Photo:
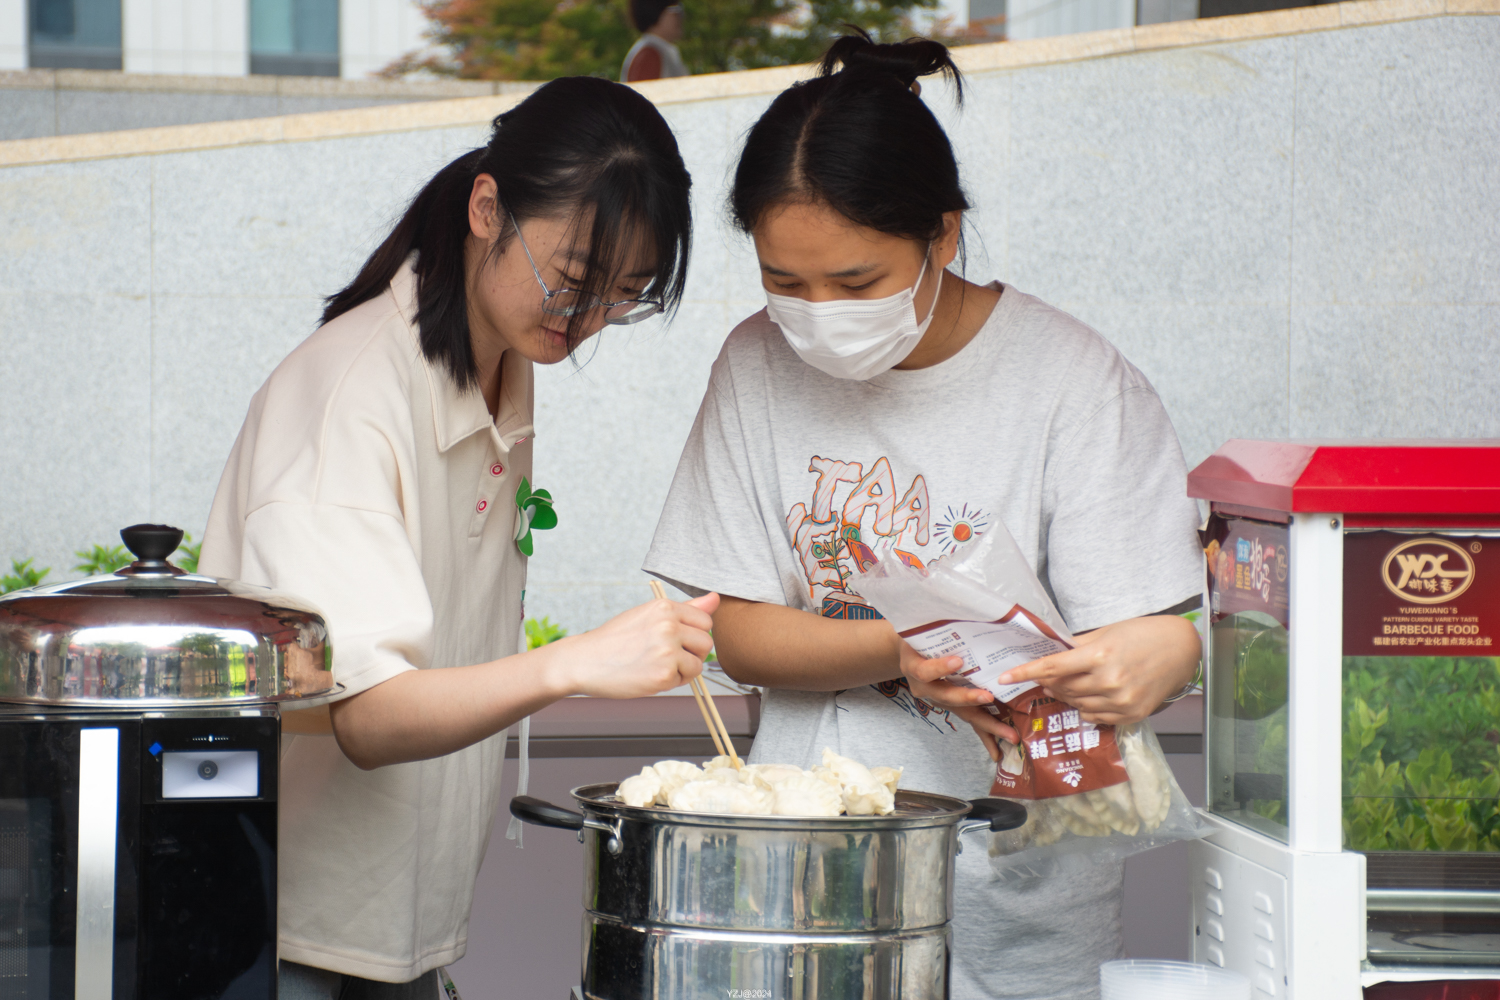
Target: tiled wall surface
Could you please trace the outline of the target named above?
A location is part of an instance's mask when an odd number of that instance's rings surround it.
[[[962,113],[936,85],[924,94],[950,125],[973,203],[968,275],[1002,279],[1076,314],[1116,343],[1159,387],[1191,465],[1230,436],[1500,436],[1500,116],[1500,17],[1440,17],[976,73]],[[63,576],[72,551],[137,520],[168,520],[198,534],[249,397],[280,357],[311,330],[322,297],[345,283],[417,187],[452,155],[483,138],[478,126],[0,168],[0,378],[8,389],[0,451],[0,568],[10,556],[34,556]],[[675,323],[608,331],[581,359],[538,373],[537,482],[557,496],[561,525],[538,539],[527,609],[580,630],[649,595],[638,570],[712,360],[729,328],[763,303],[748,242],[725,228],[723,197],[738,138],[770,100],[756,95],[664,105],[694,176],[697,237],[686,304]]]

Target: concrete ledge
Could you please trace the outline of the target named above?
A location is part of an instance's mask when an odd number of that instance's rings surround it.
[[[482,124],[517,103],[536,84],[503,82],[447,81],[412,83],[400,81],[347,81],[317,78],[136,76],[129,85],[147,89],[191,89],[184,81],[206,81],[216,88],[280,88],[239,92],[344,96],[411,97],[415,103],[222,122],[0,142],[0,167],[165,153],[263,143],[286,142]],[[1166,23],[1024,41],[981,44],[954,49],[955,60],[966,73],[980,73],[1113,56],[1123,54],[1308,33],[1443,16],[1500,14],[1500,0],[1346,0],[1317,6],[1237,16]],[[654,81],[636,85],[642,94],[661,105],[777,93],[812,73],[812,67],[803,65]],[[0,73],[0,87],[48,87],[86,89],[102,78],[120,81],[124,75],[71,70]],[[483,88],[483,95],[434,100],[454,93],[446,88]]]
[[[207,76],[131,73],[70,69],[37,69],[17,71],[0,71],[0,89],[46,89],[82,91],[196,93],[296,97],[408,99],[414,101],[531,92],[539,83],[524,81],[357,79],[260,75],[234,76]]]
[[[301,141],[412,130],[481,124],[521,101],[523,93],[498,96],[432,101],[221,122],[17,140],[0,143],[0,167],[135,156],[268,143]]]

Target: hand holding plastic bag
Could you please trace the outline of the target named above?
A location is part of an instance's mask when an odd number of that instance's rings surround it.
[[[998,524],[974,542],[920,569],[893,557],[862,566],[857,590],[925,657],[959,656],[965,663],[948,681],[987,689],[996,696],[992,710],[1017,731],[1020,744],[1003,743],[991,795],[1024,802],[1031,816],[1023,828],[991,836],[991,864],[1002,878],[1036,877],[1122,858],[1176,840],[1194,838],[1205,833],[1171,773],[1152,730],[1144,723],[1118,727],[1082,721],[1079,711],[1049,696],[1033,681],[1002,685],[997,678],[1016,666],[1073,647],[1073,637],[1008,531]]]

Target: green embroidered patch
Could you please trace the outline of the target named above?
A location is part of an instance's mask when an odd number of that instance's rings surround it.
[[[544,489],[532,490],[527,478],[523,478],[517,491],[516,502],[521,515],[518,519],[516,542],[518,549],[529,558],[533,553],[532,530],[549,530],[557,525],[558,519],[550,492]]]

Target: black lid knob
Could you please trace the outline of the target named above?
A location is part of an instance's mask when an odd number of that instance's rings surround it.
[[[143,563],[159,565],[164,564],[167,557],[177,550],[183,538],[183,531],[172,526],[151,524],[137,524],[121,530],[120,535],[126,547]]]

